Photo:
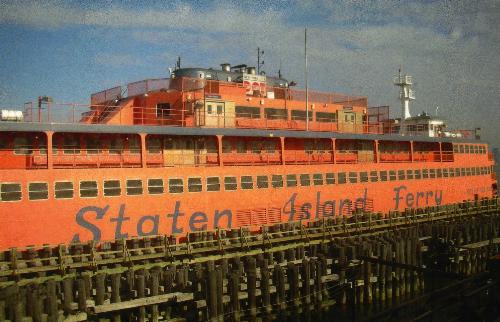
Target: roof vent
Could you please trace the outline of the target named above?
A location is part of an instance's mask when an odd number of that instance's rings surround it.
[[[219,66],[221,66],[222,71],[229,72],[230,72],[231,68],[231,65],[228,63],[223,63]]]

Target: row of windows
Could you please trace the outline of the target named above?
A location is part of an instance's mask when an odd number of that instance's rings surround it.
[[[236,117],[251,118],[260,118],[260,107],[242,106],[236,106],[235,109]],[[271,119],[288,120],[288,111],[282,107],[282,109],[276,108],[264,108],[264,114],[266,119]],[[333,123],[337,122],[337,112],[316,112],[316,121],[318,122]],[[301,110],[291,110],[290,115],[291,120],[306,120],[306,118],[309,118],[309,122],[313,120],[313,111],[308,112]],[[218,109],[217,114],[221,114]]]
[[[487,150],[485,146],[481,145],[475,145],[459,144],[455,144],[453,148],[454,152],[454,153],[477,154],[486,154]]]
[[[246,175],[239,177],[239,187],[243,190],[269,188],[275,188],[320,185],[344,184],[349,183],[403,180],[468,176],[491,174],[492,167],[469,167],[464,168],[413,169],[403,170],[327,173],[274,175],[258,175],[254,177]],[[187,178],[187,187],[184,186],[184,179],[178,178],[169,178],[167,184],[168,192],[174,194],[183,193],[186,187],[188,192],[198,192],[205,191],[209,192],[220,191],[223,184],[225,191],[233,191],[238,189],[238,176],[228,176],[220,177],[214,176],[205,178],[204,183],[201,177],[193,177]],[[120,196],[124,193],[130,196],[144,194],[143,181],[139,179],[128,179],[123,188],[121,180],[103,180],[102,193],[105,197]],[[0,188],[0,201],[17,201],[22,199],[21,185],[17,183],[1,183]],[[28,184],[28,200],[41,200],[48,199],[49,195],[48,182],[33,182]],[[54,182],[54,199],[69,199],[74,197],[74,183],[69,181]],[[79,182],[79,197],[84,198],[94,198],[98,196],[99,190],[97,181],[89,180]],[[165,189],[164,180],[160,178],[147,179],[147,193],[151,195],[163,194]]]

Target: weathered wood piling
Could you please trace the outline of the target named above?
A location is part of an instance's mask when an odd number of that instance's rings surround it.
[[[252,234],[246,229],[197,233],[188,235],[189,243],[178,244],[168,237],[152,237],[111,242],[101,246],[92,244],[36,248],[10,251],[0,254],[0,320],[21,321],[58,321],[64,318],[74,320],[121,321],[125,316],[144,321],[183,319],[193,321],[217,321],[251,319],[289,308],[294,310],[304,307],[327,305],[354,305],[385,304],[403,300],[425,291],[423,266],[452,274],[465,276],[485,271],[487,258],[499,254],[500,204],[497,199],[485,201],[392,214],[385,218],[378,214],[357,214],[355,218],[332,219],[328,218],[307,223],[295,222],[263,228],[261,234]]]

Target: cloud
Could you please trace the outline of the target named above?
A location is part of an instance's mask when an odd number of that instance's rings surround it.
[[[140,66],[144,64],[142,60],[132,55],[127,54],[105,53],[99,53],[95,55],[94,61],[96,64],[103,65],[115,68],[121,68],[133,66]]]

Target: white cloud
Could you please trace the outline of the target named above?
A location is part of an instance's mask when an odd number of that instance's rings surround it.
[[[96,64],[103,65],[115,68],[122,68],[132,66],[140,66],[144,64],[142,60],[132,55],[127,54],[105,53],[97,53],[94,60]]]

